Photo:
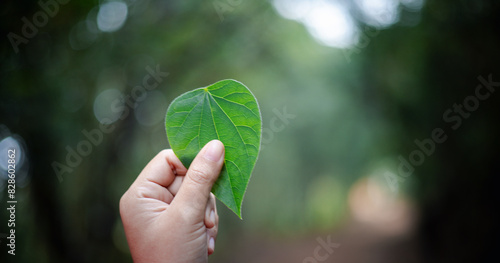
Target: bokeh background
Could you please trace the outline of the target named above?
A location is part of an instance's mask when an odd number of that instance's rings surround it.
[[[148,161],[162,149],[169,148],[163,121],[169,102],[182,93],[229,77],[247,84],[259,101],[263,118],[263,146],[244,201],[242,222],[219,202],[220,231],[214,255],[209,262],[441,262],[494,262],[499,260],[499,140],[500,24],[500,5],[499,1],[461,0],[292,0],[249,1],[245,0],[185,1],[136,0],[106,1],[46,0],[39,1],[3,1],[0,9],[2,41],[0,51],[0,262],[131,262],[118,211],[118,200]],[[16,256],[7,255],[7,149],[16,148]],[[169,75],[159,78],[157,87],[145,93],[133,93],[149,73],[147,67]],[[89,147],[86,132],[98,131],[103,121],[112,121],[115,128]],[[332,251],[320,249],[321,258],[315,257],[315,249],[328,240],[339,245]],[[67,162],[68,155],[79,150],[85,155]],[[445,142],[428,143],[435,135]]]

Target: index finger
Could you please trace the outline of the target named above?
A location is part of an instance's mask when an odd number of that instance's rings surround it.
[[[177,175],[185,175],[187,170],[171,149],[167,149],[162,151],[153,158],[147,165],[140,174],[136,180],[139,184],[151,182],[162,186],[166,188],[172,183]]]

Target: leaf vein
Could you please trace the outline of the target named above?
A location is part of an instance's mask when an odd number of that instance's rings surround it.
[[[211,94],[209,94],[213,97],[215,97],[226,101],[231,103],[239,105],[249,110],[254,116],[258,117],[253,111],[252,109],[251,109],[247,106],[243,104],[233,101],[227,99],[223,97],[218,96]]]

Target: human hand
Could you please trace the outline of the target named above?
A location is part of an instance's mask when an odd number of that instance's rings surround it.
[[[208,255],[213,254],[218,228],[218,218],[214,196],[210,191],[219,174],[223,164],[224,156],[224,145],[219,141],[215,140],[208,143],[200,152],[187,170],[171,150],[164,150],[151,160],[120,200],[120,212],[132,257],[135,263],[145,262],[149,263],[158,262],[170,262],[181,263],[208,262]]]

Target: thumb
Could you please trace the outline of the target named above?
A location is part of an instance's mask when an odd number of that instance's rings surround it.
[[[183,182],[179,190],[172,203],[172,205],[177,205],[182,210],[192,210],[190,212],[204,216],[205,210],[212,186],[218,177],[224,162],[224,145],[218,140],[213,140],[205,145],[190,165]]]

